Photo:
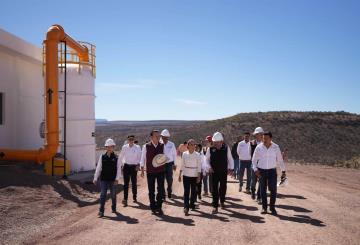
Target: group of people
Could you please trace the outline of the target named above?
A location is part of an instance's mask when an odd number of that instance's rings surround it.
[[[124,198],[122,202],[125,208],[128,203],[128,194],[130,180],[132,185],[133,202],[137,202],[137,176],[139,170],[141,178],[146,175],[151,213],[158,215],[163,215],[162,205],[166,198],[172,199],[173,175],[178,167],[180,168],[178,181],[183,182],[184,194],[183,198],[184,204],[184,214],[189,215],[189,210],[195,210],[197,198],[201,199],[202,188],[206,196],[210,191],[212,198],[212,214],[218,213],[218,207],[225,208],[227,181],[229,175],[239,180],[239,191],[242,192],[245,169],[247,176],[245,193],[251,194],[252,198],[257,200],[262,206],[261,214],[267,214],[269,205],[272,214],[277,215],[275,207],[277,188],[277,165],[282,171],[281,180],[286,178],[284,161],[279,146],[272,141],[272,132],[265,132],[261,127],[257,127],[253,134],[256,139],[250,140],[251,132],[245,132],[242,137],[230,147],[224,141],[223,133],[216,132],[211,136],[207,136],[204,140],[204,145],[196,143],[193,138],[181,144],[177,150],[174,143],[169,140],[170,134],[166,128],[161,133],[157,130],[151,130],[149,141],[141,147],[135,143],[135,135],[128,135],[127,143],[123,145],[119,155],[115,154],[114,149],[116,144],[113,139],[107,139],[105,143],[106,152],[99,157],[94,177],[94,185],[100,180],[101,187],[99,217],[103,217],[107,191],[109,188],[112,201],[112,212],[116,213],[116,185],[123,177],[124,185]],[[267,195],[267,188],[270,192],[270,203],[268,206]],[[165,180],[168,184],[165,192]]]

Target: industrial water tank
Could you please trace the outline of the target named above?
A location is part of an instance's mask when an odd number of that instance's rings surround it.
[[[59,117],[60,141],[60,147],[59,152],[65,155],[66,159],[70,160],[71,172],[75,172],[91,170],[95,168],[95,156],[96,152],[95,135],[95,46],[86,43],[89,49],[90,59],[89,63],[80,63],[77,56],[72,51],[67,49],[66,63],[63,48],[59,49],[62,54],[59,54],[60,59],[59,66]],[[65,86],[65,75],[66,77],[66,89]],[[65,70],[65,62],[66,64],[66,73]]]

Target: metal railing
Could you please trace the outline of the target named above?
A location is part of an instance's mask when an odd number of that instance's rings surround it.
[[[92,74],[95,78],[96,76],[96,46],[90,43],[86,42],[78,42],[82,45],[88,48],[89,56],[89,60],[88,62],[84,62],[80,61],[79,56],[78,56],[76,51],[75,51],[69,47],[68,46],[66,50],[65,48],[65,43],[61,42],[59,44],[58,51],[59,67],[63,67],[65,61],[65,59],[67,64],[71,64],[78,65],[78,71],[80,74],[82,67],[83,66],[87,66],[91,68]],[[44,41],[43,44],[43,56],[42,54],[43,62],[43,67],[42,65],[43,71],[42,69],[43,76],[45,75],[46,67],[45,57],[46,53],[46,46]],[[60,69],[61,72],[63,72],[63,69]]]

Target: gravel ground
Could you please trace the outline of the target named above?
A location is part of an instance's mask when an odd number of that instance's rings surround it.
[[[13,169],[2,167],[0,174],[0,210],[2,219],[0,223],[0,242],[6,244],[129,244],[280,244],[360,244],[360,171],[358,170],[318,166],[310,166],[290,165],[288,170],[289,186],[279,189],[277,204],[278,216],[261,215],[259,206],[246,194],[238,192],[238,182],[229,177],[227,201],[225,209],[220,209],[217,215],[211,215],[211,197],[203,197],[198,210],[190,212],[190,216],[184,216],[182,206],[183,186],[174,178],[174,198],[164,204],[165,216],[152,216],[149,210],[146,180],[139,177],[138,190],[138,203],[129,202],[129,206],[125,208],[121,207],[122,193],[118,194],[119,214],[111,214],[110,201],[107,204],[104,218],[97,218],[98,205],[93,187],[60,180],[54,180],[45,176],[34,178],[35,173],[27,174],[22,171],[17,172]]]

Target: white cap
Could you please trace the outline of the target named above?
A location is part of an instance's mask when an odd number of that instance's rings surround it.
[[[113,139],[110,138],[105,141],[105,146],[115,146],[116,145]]]
[[[255,128],[255,129],[253,133],[254,135],[257,134],[263,134],[264,133],[264,129],[263,131],[262,127],[259,127]]]
[[[225,140],[223,138],[223,135],[219,132],[215,132],[213,135],[212,140],[213,142],[217,142]]]
[[[168,130],[167,129],[163,129],[165,130],[162,130],[161,135],[162,136],[166,137],[170,137],[170,134]]]

